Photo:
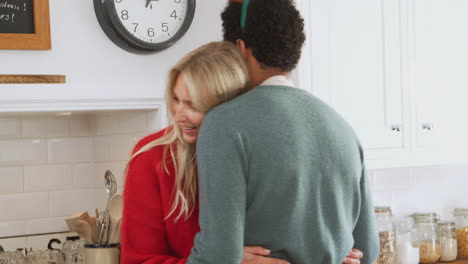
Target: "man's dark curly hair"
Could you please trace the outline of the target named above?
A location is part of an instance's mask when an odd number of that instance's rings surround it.
[[[253,51],[253,55],[264,68],[278,68],[285,72],[289,72],[295,68],[300,58],[301,53],[301,49],[305,40],[304,27],[304,22],[299,12],[295,7],[291,0],[251,0],[247,12],[246,27],[241,31],[240,21],[242,4],[237,2],[229,2],[221,15],[223,26],[224,40],[235,43],[237,39],[242,39],[247,47]]]

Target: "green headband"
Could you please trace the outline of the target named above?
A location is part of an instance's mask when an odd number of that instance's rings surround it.
[[[250,3],[250,0],[244,0],[242,7],[241,19],[240,24],[241,22],[241,30],[244,30],[246,25],[247,14],[247,10]]]

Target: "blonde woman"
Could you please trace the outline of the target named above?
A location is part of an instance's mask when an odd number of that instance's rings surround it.
[[[166,102],[169,109],[170,126],[141,140],[136,146],[128,166],[124,197],[124,214],[122,226],[122,246],[121,263],[185,263],[193,245],[193,238],[199,230],[198,221],[197,180],[195,145],[200,125],[206,112],[217,105],[248,90],[248,74],[246,65],[241,55],[235,46],[226,42],[217,42],[205,45],[195,50],[182,59],[169,73],[169,80],[166,92]],[[282,260],[268,259],[271,261],[262,263],[288,263]],[[246,253],[246,263],[255,258],[254,255]],[[246,250],[253,252],[264,250],[255,247]]]
[[[170,71],[166,95],[170,123],[169,127],[142,139],[136,146],[128,164],[124,196],[124,212],[122,228],[121,264],[149,263],[185,264],[192,248],[195,234],[200,230],[198,221],[197,168],[195,148],[200,126],[206,113],[212,108],[249,90],[248,68],[241,54],[235,45],[227,42],[213,42],[196,49],[186,56]],[[259,246],[244,247],[243,264],[284,264],[288,261],[267,257],[270,251]]]

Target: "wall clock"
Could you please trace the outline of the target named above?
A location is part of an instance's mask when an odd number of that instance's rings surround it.
[[[195,12],[196,0],[94,0],[94,8],[99,23],[107,36],[117,45],[123,49],[133,53],[148,53],[162,50],[171,46],[185,34],[191,25]]]

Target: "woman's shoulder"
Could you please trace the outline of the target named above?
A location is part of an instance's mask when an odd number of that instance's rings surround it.
[[[158,139],[165,135],[170,128],[167,128],[167,127],[159,131],[148,135],[139,140],[136,144],[132,152],[133,153],[137,152],[145,146],[153,141]],[[160,146],[156,146],[152,148],[149,152],[159,152],[163,150],[163,146],[161,144]]]

